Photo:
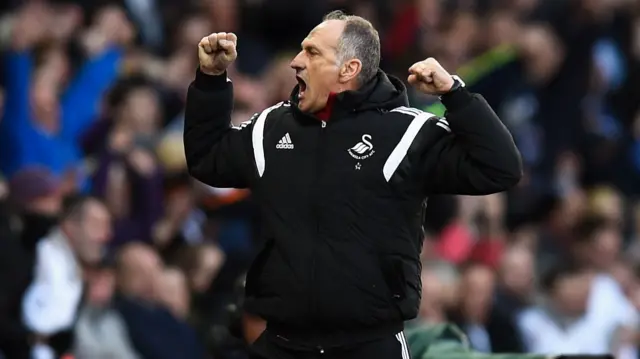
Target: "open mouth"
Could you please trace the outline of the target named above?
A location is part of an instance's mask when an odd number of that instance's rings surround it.
[[[299,87],[298,97],[301,98],[303,97],[306,90],[307,86],[306,82],[299,76],[296,76],[296,79],[298,83]]]

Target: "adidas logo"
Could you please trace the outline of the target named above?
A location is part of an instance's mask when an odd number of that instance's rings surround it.
[[[278,143],[276,146],[276,149],[294,149],[294,145],[291,140],[289,133],[286,133]]]

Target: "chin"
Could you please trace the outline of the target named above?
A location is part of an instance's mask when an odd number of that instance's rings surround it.
[[[305,103],[303,102],[305,101],[300,101],[298,104],[298,109],[302,112],[308,113],[311,110],[309,105]]]

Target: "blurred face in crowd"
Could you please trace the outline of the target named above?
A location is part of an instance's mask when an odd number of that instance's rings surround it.
[[[131,91],[128,95],[122,110],[122,114],[126,119],[127,123],[135,133],[142,135],[150,135],[155,133],[158,127],[160,119],[160,106],[158,97],[156,93],[153,89],[146,87],[139,87]]]
[[[197,15],[189,18],[182,23],[179,34],[180,38],[177,44],[184,46],[196,46],[199,42],[202,37],[202,34],[207,34],[212,32],[211,27],[211,23],[208,18],[209,17]]]
[[[486,34],[487,38],[486,46],[491,47],[514,43],[517,38],[519,31],[518,25],[512,13],[504,12],[500,12],[491,15],[487,21],[488,31]]]
[[[534,282],[534,260],[532,252],[528,249],[523,247],[519,247],[510,249],[505,253],[500,271],[501,280],[504,287],[512,293],[522,297],[526,297],[532,291]]]
[[[444,293],[446,289],[439,277],[430,271],[424,270],[421,275],[422,285],[422,294],[419,312],[420,318],[426,322],[435,323],[442,321],[444,318]]]
[[[609,226],[602,229],[595,234],[590,251],[590,257],[593,265],[600,269],[604,270],[610,268],[610,266],[614,264],[620,253],[622,241],[620,231],[615,227]]]
[[[462,278],[460,285],[460,300],[462,313],[467,321],[474,323],[482,323],[491,305],[493,298],[495,279],[493,271],[488,267],[477,265],[467,269]]]
[[[135,243],[124,247],[119,254],[119,261],[117,282],[122,293],[128,296],[147,301],[154,302],[160,298],[160,290],[162,282],[163,266],[161,259],[155,251],[150,247],[143,244]]]
[[[620,231],[616,226],[608,225],[598,229],[590,236],[583,241],[579,242],[575,245],[575,252],[578,257],[584,263],[599,271],[609,271],[616,262],[621,252],[622,239]]]
[[[428,28],[432,28],[436,27],[439,23],[441,18],[441,9],[442,11],[441,1],[437,0],[420,0],[417,2],[420,22],[424,27]]]
[[[190,297],[187,282],[185,276],[180,270],[174,269],[167,269],[162,273],[160,287],[160,299],[171,311],[176,317],[185,319],[188,316],[190,308]]]
[[[96,263],[102,259],[105,246],[111,237],[111,217],[105,205],[98,201],[91,200],[85,203],[81,211],[77,216],[73,216],[68,219],[62,224],[62,228],[69,240],[76,254],[84,263],[91,264]]]
[[[552,290],[552,299],[556,310],[567,316],[578,316],[586,311],[593,277],[591,272],[585,271],[581,273],[569,275],[559,278]]]
[[[296,70],[296,77],[299,83],[298,106],[301,111],[309,113],[314,113],[323,109],[331,92],[338,93],[349,89],[341,70],[345,64],[338,64],[337,49],[339,40],[345,25],[344,21],[336,20],[329,20],[323,22],[310,32],[302,43],[302,49],[291,63],[291,67]]]

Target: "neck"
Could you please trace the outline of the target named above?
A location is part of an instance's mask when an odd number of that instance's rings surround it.
[[[327,101],[325,107],[321,110],[316,113],[315,112],[316,117],[320,119],[322,121],[328,121],[332,113],[337,94],[332,92],[328,95]]]

